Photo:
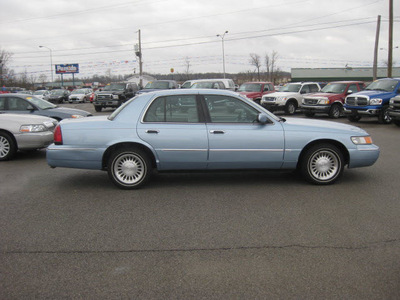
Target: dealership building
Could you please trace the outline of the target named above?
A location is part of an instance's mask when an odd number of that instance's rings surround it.
[[[355,68],[348,67],[344,68],[291,68],[291,81],[295,82],[309,81],[326,82],[344,80],[371,81],[373,81],[373,68]],[[377,68],[377,78],[387,78],[387,68]],[[396,67],[392,69],[392,77],[396,78],[396,77],[400,78],[400,67]]]

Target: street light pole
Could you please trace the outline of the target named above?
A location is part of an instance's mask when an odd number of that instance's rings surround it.
[[[50,47],[43,46],[39,46],[39,48],[45,48],[49,50],[50,52],[50,65],[51,79],[52,83],[54,82],[53,79],[53,70],[52,55],[52,49],[48,48]]]
[[[227,35],[228,31],[225,31],[222,35],[218,34],[216,36],[221,38],[222,42],[222,47],[223,63],[223,75],[225,79],[225,62],[224,47],[224,38],[226,33]]]

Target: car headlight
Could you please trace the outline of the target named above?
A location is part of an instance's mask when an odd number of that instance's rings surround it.
[[[327,98],[321,98],[318,100],[318,104],[325,105],[329,104],[329,99]]]
[[[69,117],[74,118],[81,118],[85,116],[81,115],[72,115]]]
[[[393,105],[394,103],[394,98],[391,98],[389,102],[389,104]]]
[[[48,129],[45,125],[41,124],[32,124],[30,125],[22,125],[20,128],[20,132],[24,133],[35,132],[40,132],[47,131]]]
[[[372,98],[374,99],[370,99],[370,105],[381,105],[383,101],[382,99],[378,98]]]
[[[373,143],[372,140],[373,139],[369,136],[354,136],[356,137],[351,137],[352,142],[357,145],[368,145]]]
[[[276,98],[277,102],[282,102],[287,100],[287,97],[278,97]]]

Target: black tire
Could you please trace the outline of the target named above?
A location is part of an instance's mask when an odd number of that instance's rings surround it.
[[[393,120],[393,122],[395,125],[400,127],[400,120]]]
[[[304,112],[305,116],[308,117],[312,117],[316,114],[313,112]]]
[[[108,161],[108,175],[112,182],[118,187],[122,189],[137,189],[143,186],[149,179],[152,171],[151,162],[147,154],[140,149],[132,148],[120,148],[113,152]]]
[[[358,122],[361,118],[361,116],[359,115],[351,115],[347,116],[347,119],[351,122]]]
[[[4,132],[0,132],[0,161],[2,161],[11,160],[15,155],[17,151],[17,147],[14,140],[8,133]]]
[[[308,182],[319,185],[325,185],[334,183],[337,179],[341,177],[344,167],[344,160],[343,155],[337,147],[333,145],[324,143],[315,145],[308,149],[302,157],[302,161],[300,163],[300,169],[301,173]]]
[[[343,109],[341,105],[339,104],[333,104],[330,109],[329,112],[329,117],[332,118],[336,119],[340,117],[342,115]]]
[[[97,112],[101,112],[102,108],[101,106],[95,106],[95,111]]]
[[[378,116],[378,122],[381,124],[390,124],[392,122],[392,118],[389,114],[388,109],[390,107],[384,105],[380,112]]]
[[[294,115],[297,109],[297,103],[293,101],[288,101],[285,106],[285,113],[289,115]]]

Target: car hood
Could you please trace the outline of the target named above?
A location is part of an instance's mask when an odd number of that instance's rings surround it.
[[[271,97],[284,97],[295,96],[299,95],[299,93],[291,92],[274,92],[276,93],[271,93],[264,96]]]
[[[70,94],[70,96],[83,97],[87,94]]]
[[[308,94],[307,97],[311,98],[324,97],[328,97],[326,98],[332,97],[336,97],[342,95],[338,93],[316,93],[314,94]]]
[[[366,131],[358,127],[352,125],[339,123],[340,122],[327,121],[311,119],[299,118],[292,118],[288,117],[290,118],[285,118],[286,120],[282,125],[285,131],[314,132],[325,132],[325,133],[329,132],[334,133],[342,133],[346,132],[350,134],[359,134],[364,135],[362,134],[369,135]]]
[[[55,107],[57,108],[53,108],[47,109],[47,111],[51,111],[68,114],[72,114],[70,115],[76,114],[86,116],[91,115],[91,113],[83,110],[71,108],[61,107]]]
[[[39,115],[16,114],[15,114],[4,113],[0,114],[0,122],[18,122],[22,124],[36,124],[50,121],[53,122],[57,122],[55,119]]]
[[[116,94],[118,95],[123,94],[123,91],[113,91],[109,90],[111,91],[102,91],[97,93],[97,95],[103,95]]]
[[[381,97],[385,98],[395,94],[394,92],[377,91],[375,90],[365,90],[355,93],[351,94],[351,96],[356,96],[360,95],[367,96],[371,98],[374,98],[378,96]]]
[[[244,95],[247,97],[249,97],[249,98],[257,96],[261,94],[261,92],[238,92],[239,94]]]

